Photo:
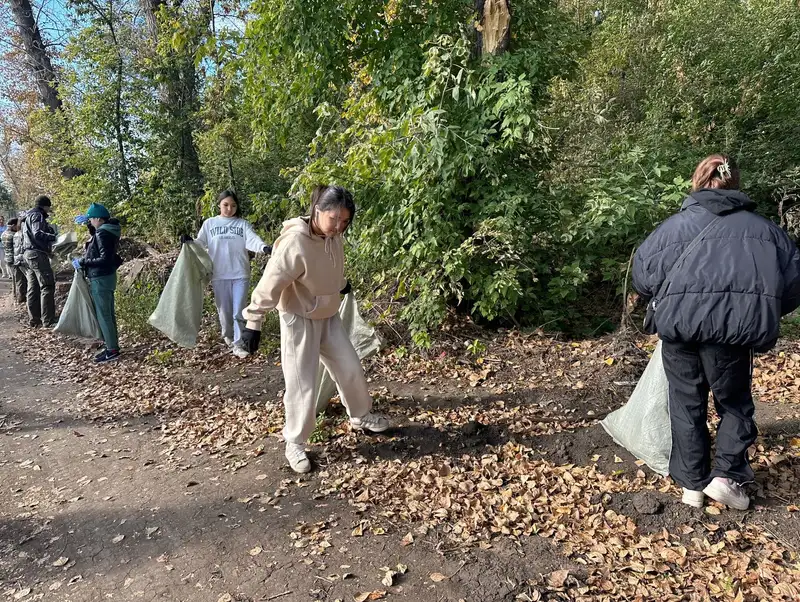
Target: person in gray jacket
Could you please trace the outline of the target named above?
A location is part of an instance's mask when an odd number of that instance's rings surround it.
[[[23,268],[15,262],[17,255],[22,253],[21,249],[22,239],[19,222],[19,218],[11,218],[8,223],[8,228],[3,233],[0,238],[4,252],[4,259],[6,263],[12,279],[12,293],[16,302],[20,303],[24,303],[27,289],[27,277]]]

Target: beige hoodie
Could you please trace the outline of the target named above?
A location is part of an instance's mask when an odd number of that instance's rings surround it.
[[[264,315],[273,309],[311,319],[328,319],[338,312],[340,304],[340,292],[345,286],[343,240],[341,236],[326,238],[313,234],[307,216],[285,221],[281,234],[274,244],[272,254],[262,276],[251,297],[251,304],[242,311],[248,329],[260,330]]]

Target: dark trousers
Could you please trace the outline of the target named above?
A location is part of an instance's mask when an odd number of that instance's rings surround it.
[[[27,295],[27,277],[25,269],[22,267],[9,264],[12,273],[13,291],[15,300],[19,303],[25,303]]]
[[[686,344],[664,342],[662,349],[664,366],[669,384],[669,403],[672,437],[672,450],[669,467],[672,478],[684,488],[697,491],[704,489],[714,477],[725,477],[739,483],[754,481],[754,475],[747,458],[747,451],[757,438],[757,429],[753,418],[755,410],[751,392],[753,351],[748,348],[726,345]],[[711,441],[707,425],[709,390],[713,393],[715,408],[721,419],[718,427],[713,470],[711,464]]]
[[[24,258],[27,269],[27,305],[31,326],[38,326],[43,322],[45,326],[55,325],[55,277],[50,262],[49,257],[46,253],[37,251],[25,251]]]

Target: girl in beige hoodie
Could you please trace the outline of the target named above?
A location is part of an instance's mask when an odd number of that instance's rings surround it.
[[[285,380],[284,402],[286,419],[283,435],[286,441],[286,456],[293,470],[300,473],[309,472],[311,467],[304,447],[315,426],[315,409],[317,374],[320,360],[336,382],[341,399],[349,414],[352,427],[381,433],[390,427],[388,419],[371,413],[372,402],[359,358],[343,327],[338,313],[341,295],[350,291],[344,274],[343,234],[350,225],[355,214],[355,205],[350,192],[338,186],[318,186],[313,190],[310,217],[300,217],[285,222],[282,232],[274,244],[271,258],[251,298],[251,304],[242,311],[247,326],[242,334],[242,343],[253,354],[259,347],[261,326],[265,313],[277,308],[280,317],[282,366]]]

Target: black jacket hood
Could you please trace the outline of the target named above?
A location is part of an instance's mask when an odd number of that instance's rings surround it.
[[[696,204],[700,206],[715,215],[721,216],[743,210],[753,212],[757,204],[749,198],[745,193],[735,190],[704,188],[692,193],[683,203],[682,208],[683,209]]]

